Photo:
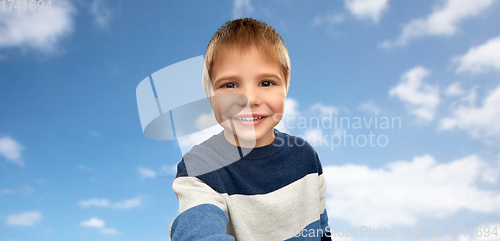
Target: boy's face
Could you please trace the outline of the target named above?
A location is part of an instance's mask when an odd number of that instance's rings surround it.
[[[213,104],[218,121],[225,129],[224,133],[229,142],[228,135],[236,135],[239,143],[235,143],[243,147],[258,147],[267,145],[272,143],[275,138],[273,129],[278,124],[282,117],[284,110],[284,103],[286,95],[286,87],[282,68],[279,63],[268,58],[255,47],[252,47],[244,52],[236,51],[228,51],[223,54],[213,63],[211,79],[214,91],[217,101],[217,110]]]

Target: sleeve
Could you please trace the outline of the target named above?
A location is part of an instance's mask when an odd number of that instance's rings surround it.
[[[217,192],[197,177],[187,176],[178,176],[173,180],[172,188],[179,201],[179,214],[170,226],[169,234],[173,241],[190,241],[194,240],[207,241],[217,240],[226,241],[234,241],[233,237],[227,234],[227,224],[229,220],[227,213],[227,206],[223,195]]]
[[[180,214],[173,222],[171,228],[171,239],[174,241],[189,241],[193,240],[204,241],[234,241],[233,237],[227,234],[226,228],[228,221],[228,216],[218,207],[212,204],[202,204],[197,206],[196,206],[189,209]]]
[[[331,241],[331,232],[330,228],[328,224],[328,217],[326,207],[326,184],[320,160],[319,161],[319,156],[316,154],[317,165],[318,169],[319,186],[320,200],[320,213],[322,213],[320,216],[320,227],[323,231],[323,234],[321,238],[321,241]]]

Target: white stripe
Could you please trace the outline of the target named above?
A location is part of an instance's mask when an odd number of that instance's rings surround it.
[[[326,203],[326,184],[323,173],[320,175],[319,176],[319,184],[318,184],[320,192],[320,201],[319,212],[322,214],[324,212]]]
[[[173,183],[173,189],[179,199],[179,213],[198,205],[208,203],[216,205],[229,215],[230,221],[228,225],[228,234],[234,236],[236,240],[240,241],[255,240],[284,240],[292,237],[298,233],[309,224],[318,220],[325,209],[325,186],[323,176],[316,173],[312,173],[282,188],[266,194],[252,195],[243,195],[239,194],[229,195],[226,193],[220,194],[196,177],[180,177],[175,179]]]
[[[173,191],[176,194],[179,201],[179,214],[192,207],[203,204],[213,204],[220,208],[227,214],[227,206],[226,202],[227,198],[227,194],[222,195],[214,190],[209,186],[199,179],[195,177],[186,176],[188,177],[179,177],[174,179],[172,186]]]
[[[228,225],[228,233],[233,234],[238,241],[255,240],[282,240],[290,238],[298,233],[309,224],[318,220],[324,209],[319,212],[321,204],[320,199],[319,179],[317,173],[312,173],[280,189],[266,194],[258,195],[241,195],[237,194],[229,196],[228,205],[230,218],[232,225]]]

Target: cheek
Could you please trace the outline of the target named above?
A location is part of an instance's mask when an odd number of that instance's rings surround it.
[[[284,109],[285,97],[283,96],[274,96],[276,97],[272,97],[268,98],[267,102],[269,107],[270,107],[274,114],[280,121],[284,113]]]
[[[220,113],[220,119],[218,120],[224,121],[228,119],[241,112],[245,107],[248,100],[244,95],[233,93],[216,93],[215,99],[217,104],[215,106],[218,108],[213,108],[214,112],[218,117]]]

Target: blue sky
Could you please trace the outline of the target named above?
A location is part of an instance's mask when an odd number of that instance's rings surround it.
[[[459,240],[455,237],[430,237],[430,228],[441,226],[444,234],[449,226],[487,226],[500,228],[500,187],[498,183],[500,172],[500,29],[500,3],[495,0],[417,0],[253,1],[249,0],[184,2],[178,1],[161,1],[139,2],[110,0],[70,1],[53,1],[51,11],[0,11],[0,241],[53,240],[168,240],[168,226],[177,214],[177,200],[171,188],[176,164],[182,157],[178,142],[150,140],[143,135],[136,102],[135,89],[141,80],[164,67],[205,53],[206,46],[217,29],[228,20],[239,17],[252,17],[270,24],[281,34],[289,51],[292,66],[290,88],[287,98],[285,118],[280,129],[305,138],[314,145],[323,163],[327,185],[327,205],[331,226],[342,228],[356,226],[391,227],[396,230],[427,228],[428,236],[417,240]],[[330,112],[334,117],[357,118],[400,118],[402,128],[351,128],[298,128],[298,118],[327,118]],[[316,137],[344,138],[345,133],[361,140],[371,134],[388,139],[387,145],[365,146],[343,142],[339,147],[324,146]],[[178,91],[203,87],[199,84]],[[460,240],[477,240],[469,236]]]

